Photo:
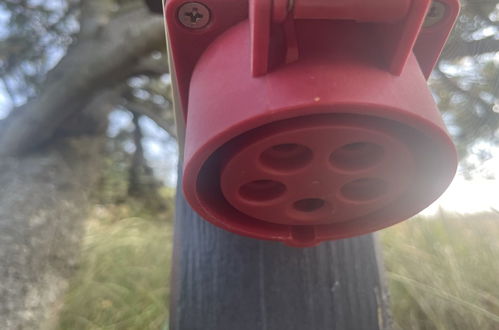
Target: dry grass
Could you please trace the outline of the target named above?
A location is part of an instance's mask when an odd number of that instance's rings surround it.
[[[60,314],[59,329],[89,330],[100,329],[113,330],[134,329],[141,330],[162,328],[168,317],[169,275],[172,236],[171,223],[166,221],[160,222],[145,218],[128,216],[133,213],[126,205],[112,208],[96,207],[89,222],[82,252],[82,263],[71,283]]]
[[[395,321],[399,329],[413,329],[486,330],[499,329],[499,215],[494,213],[463,216],[442,213],[432,218],[416,218],[382,232],[382,239],[384,246],[384,253]]]
[[[459,216],[442,213],[432,218],[416,218],[381,232],[395,322],[398,329],[411,330],[490,330],[499,330],[499,214],[481,214],[470,216]],[[97,207],[89,224],[82,254],[82,263],[71,283],[69,291],[65,298],[59,321],[59,329],[84,329],[129,330],[161,329],[168,317],[169,274],[172,234],[171,222],[155,222],[148,216],[134,217],[129,205],[122,206]]]

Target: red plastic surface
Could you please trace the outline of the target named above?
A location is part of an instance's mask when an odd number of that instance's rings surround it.
[[[404,19],[408,13],[411,2],[410,0],[379,0],[375,1],[357,0],[294,0],[293,9],[293,17],[299,19],[343,19],[354,20],[360,22],[397,22]]]
[[[378,41],[377,46],[380,52],[378,58],[382,60],[387,69],[394,74],[399,75],[412,52],[430,4],[432,0],[419,0],[411,2],[407,0],[380,0],[375,3],[370,1],[362,0],[293,0],[293,10],[287,21],[283,14],[282,1],[277,1],[278,5],[273,7],[270,0],[250,0],[250,22],[252,53],[252,74],[256,77],[267,73],[272,56],[269,52],[271,41],[271,27],[274,19],[273,12],[279,12],[277,23],[284,22],[282,30],[284,34],[286,64],[298,59],[299,55],[296,49],[296,41],[294,25],[295,19],[320,20],[318,19],[344,20],[366,23],[392,23],[390,24],[373,24],[369,34]]]
[[[446,15],[435,25],[423,28],[419,36],[416,44],[414,48],[414,52],[418,59],[422,71],[426,78],[429,78],[432,71],[435,66],[447,39],[458,16],[460,7],[459,0],[444,0],[446,1],[439,1],[444,4],[446,8]]]
[[[328,19],[316,19],[311,12],[298,11],[305,19],[282,15],[284,1],[276,1],[277,10],[261,0],[252,0],[250,10],[246,0],[216,0],[202,1],[211,9],[212,21],[205,30],[188,31],[176,21],[178,7],[186,1],[171,0],[167,3],[166,12],[172,56],[186,121],[186,131],[183,184],[186,198],[198,213],[213,224],[239,234],[262,239],[278,240],[294,246],[311,246],[325,240],[344,238],[371,232],[404,220],[426,207],[444,191],[454,176],[457,160],[455,150],[426,84],[425,76],[435,54],[440,52],[450,28],[446,17],[440,26],[433,26],[418,43],[421,48],[416,55],[412,50],[429,4],[428,0],[412,0],[406,16],[400,17],[404,9],[391,0],[377,1],[397,9],[381,18],[356,20],[335,19],[334,10],[327,14]],[[311,3],[326,5],[330,2],[315,0]],[[454,0],[446,0],[448,6],[455,6]],[[367,17],[369,12],[362,12],[359,17]],[[364,1],[351,1],[358,6]]]

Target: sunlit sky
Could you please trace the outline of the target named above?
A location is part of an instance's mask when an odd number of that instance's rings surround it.
[[[462,173],[462,169],[459,170],[453,182],[444,194],[433,204],[421,213],[428,215],[435,213],[440,208],[450,211],[461,213],[471,213],[491,210],[492,209],[499,210],[499,147],[488,147],[492,157],[488,161],[481,163],[472,156],[469,160],[476,163],[478,170],[471,180],[466,180]]]
[[[447,191],[434,203],[422,212],[423,215],[431,215],[436,213],[440,208],[444,210],[459,213],[473,213],[493,210],[499,210],[499,180],[488,180],[481,178],[475,178],[471,180],[465,180],[462,175],[457,175]],[[495,167],[499,169],[499,163],[496,158],[495,163],[498,165]]]

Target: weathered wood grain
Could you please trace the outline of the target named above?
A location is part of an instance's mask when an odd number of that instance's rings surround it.
[[[172,277],[171,317],[170,324],[171,330],[309,330],[336,329],[340,330],[388,329],[387,301],[380,274],[375,240],[372,235],[322,244],[313,248],[300,249],[288,247],[280,243],[261,241],[235,235],[218,228],[201,219],[186,203],[180,191],[177,198],[177,214],[174,245],[174,265]]]

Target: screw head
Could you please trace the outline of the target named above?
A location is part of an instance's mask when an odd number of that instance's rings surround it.
[[[197,2],[189,2],[184,4],[179,8],[178,13],[178,19],[182,25],[188,28],[193,29],[199,29],[203,28],[209,24],[211,17],[211,13],[207,6],[201,3]]]
[[[439,1],[433,1],[428,12],[424,23],[424,27],[429,27],[434,25],[441,21],[445,16],[447,10],[446,5]]]

